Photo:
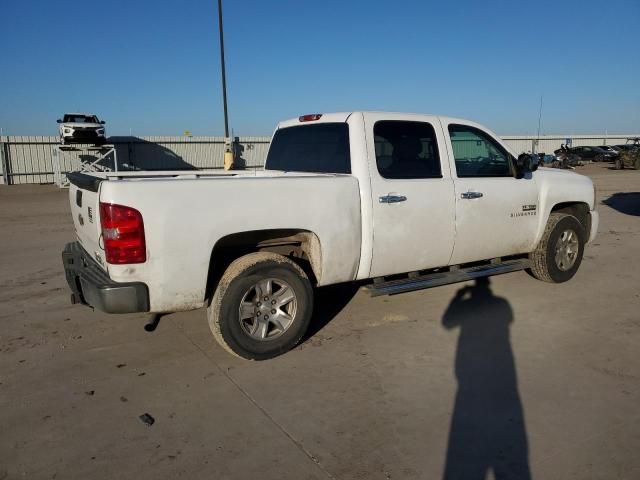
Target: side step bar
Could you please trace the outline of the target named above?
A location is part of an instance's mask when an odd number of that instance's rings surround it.
[[[457,269],[444,272],[439,272],[406,278],[387,281],[375,282],[373,284],[363,287],[372,297],[383,295],[392,295],[412,291],[430,288],[438,286],[466,281],[481,277],[497,275],[526,269],[530,267],[530,259],[519,259],[509,260],[499,263],[494,263],[483,265]]]

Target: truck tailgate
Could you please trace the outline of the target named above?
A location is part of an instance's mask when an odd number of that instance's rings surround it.
[[[74,224],[76,235],[84,250],[106,270],[106,264],[104,260],[103,248],[101,246],[101,230],[99,212],[99,193],[100,179],[87,174],[77,173],[70,173],[68,176],[70,183],[69,194],[70,208]]]

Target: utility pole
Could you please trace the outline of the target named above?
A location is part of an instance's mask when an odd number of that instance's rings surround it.
[[[233,168],[234,161],[233,154],[231,150],[231,140],[229,136],[228,114],[226,84],[226,75],[224,49],[223,19],[222,12],[222,0],[218,0],[218,11],[219,33],[221,67],[223,103],[224,115],[225,139],[224,166],[225,170],[229,170]]]

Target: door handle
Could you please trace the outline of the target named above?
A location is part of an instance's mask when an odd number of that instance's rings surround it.
[[[379,202],[382,203],[397,203],[402,202],[407,200],[407,196],[393,194],[389,194],[389,195],[380,196],[379,198]]]
[[[461,194],[461,198],[464,199],[475,199],[483,197],[483,193],[479,192],[465,192]]]

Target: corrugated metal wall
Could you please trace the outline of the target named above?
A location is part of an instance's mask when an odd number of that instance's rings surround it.
[[[516,153],[532,152],[553,154],[554,151],[560,148],[561,144],[566,143],[568,139],[571,141],[571,146],[588,146],[611,145],[625,144],[627,138],[636,138],[640,136],[639,134],[633,135],[550,135],[540,136],[536,146],[537,136],[505,136],[501,137],[510,148]]]
[[[148,137],[112,137],[108,140],[115,146],[120,170],[128,170],[210,169],[223,167],[224,138],[220,137],[184,137],[150,136]],[[18,184],[31,183],[52,183],[54,179],[54,150],[59,138],[55,136],[2,136],[0,140],[0,183]],[[536,146],[536,136],[504,136],[503,139],[516,154],[533,151],[551,153],[565,143],[567,138],[572,138],[572,146],[589,145],[606,145],[624,144],[627,138],[640,135],[551,135],[541,136]],[[251,168],[260,167],[264,164],[270,141],[270,137],[240,137],[234,145],[239,166]],[[60,160],[62,172],[79,170],[82,162],[93,162],[99,153],[89,152],[65,151]],[[103,165],[113,168],[111,159],[105,159]]]
[[[167,170],[223,168],[224,141],[223,137],[178,137],[153,136],[149,137],[109,137],[110,143],[114,145],[118,161],[118,168],[122,170]],[[0,142],[0,148],[4,153],[2,176],[10,184],[39,183],[52,183],[54,179],[54,151],[59,142],[56,136],[3,136]],[[233,145],[239,167],[253,168],[263,166],[270,141],[270,137],[240,137]],[[61,166],[60,170],[65,173],[79,170],[82,163],[90,163],[98,159],[101,154],[95,150],[65,150],[58,155]],[[100,163],[113,169],[113,156]]]

